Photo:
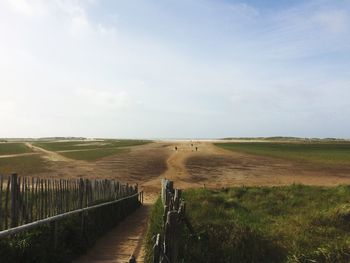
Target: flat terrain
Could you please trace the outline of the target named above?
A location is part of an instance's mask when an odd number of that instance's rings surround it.
[[[20,154],[32,152],[30,151],[32,150],[23,143],[0,143],[0,156],[9,155]]]
[[[321,185],[333,185],[350,183],[350,143],[326,143],[307,144],[295,143],[231,143],[215,144],[203,141],[194,142],[186,141],[163,141],[147,143],[143,141],[90,141],[25,143],[7,144],[3,142],[0,146],[0,173],[5,174],[16,172],[26,175],[62,178],[75,178],[80,177],[116,179],[130,183],[137,183],[143,187],[149,192],[157,193],[160,186],[159,182],[160,178],[165,177],[175,181],[179,188],[207,187],[216,188],[245,185],[284,185],[294,183]],[[96,151],[100,157],[86,158],[86,155]],[[68,158],[71,153],[80,157]]]
[[[91,161],[95,161],[99,159],[104,157],[113,155],[125,151],[127,151],[127,147],[141,145],[148,143],[150,141],[134,140],[99,140],[95,141],[75,141],[53,142],[37,142],[32,145],[42,148],[46,150],[56,152],[66,157],[71,159]]]
[[[311,142],[307,143],[303,142],[290,142],[286,143],[274,142],[251,142],[249,143],[217,143],[216,145],[225,149],[251,154],[260,155],[289,160],[311,165],[316,164],[325,166],[328,165],[350,165],[350,143],[346,142],[330,142],[326,143],[322,142]]]
[[[260,145],[217,145],[209,141],[162,141],[147,143],[141,142],[130,145],[117,146],[110,142],[99,141],[97,142],[60,142],[41,144],[26,143],[25,145],[29,152],[16,154],[0,159],[0,173],[6,173],[16,171],[23,175],[63,178],[103,178],[114,179],[126,182],[139,184],[140,188],[145,190],[147,203],[151,204],[156,198],[160,189],[160,179],[166,177],[175,182],[176,187],[185,189],[192,188],[226,188],[232,186],[266,186],[289,185],[295,183],[310,185],[331,186],[341,184],[350,184],[350,166],[348,158],[349,154],[348,144],[343,146],[327,144],[327,148],[320,149],[314,148],[307,150],[305,145],[297,145],[288,152],[284,147],[290,146],[268,144]],[[125,259],[127,253],[135,253],[140,260],[140,250],[146,227],[143,218],[150,212],[147,205],[141,214],[131,215],[132,220],[126,221],[122,228],[131,229],[119,236],[111,234],[106,237],[107,241],[100,239],[102,244],[112,243],[112,247],[106,250],[99,244],[88,257],[94,257],[98,254],[105,253],[106,258],[110,258],[112,253],[114,258],[112,262],[118,262]],[[99,151],[104,154],[110,149],[117,149],[117,152],[108,152],[107,156],[101,155],[90,159],[82,156],[87,152]],[[123,246],[123,255],[114,255],[112,250]],[[335,156],[334,161],[328,162],[321,161]],[[280,151],[285,152],[289,156],[281,156]],[[36,158],[31,160],[25,162],[23,158]],[[32,154],[29,156],[21,156],[21,154]],[[317,154],[310,157],[312,151]],[[298,157],[305,155],[302,160]],[[72,153],[76,156],[70,158]]]

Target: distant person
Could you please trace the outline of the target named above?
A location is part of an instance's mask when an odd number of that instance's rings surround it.
[[[175,151],[177,151],[177,146],[175,146]]]
[[[196,151],[198,150],[198,147],[195,147]]]
[[[136,259],[134,255],[131,255],[129,259],[129,263],[136,263]]]

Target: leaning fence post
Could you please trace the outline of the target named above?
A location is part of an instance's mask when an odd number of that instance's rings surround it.
[[[172,263],[176,263],[177,261],[178,249],[178,219],[178,215],[177,211],[169,211],[167,215],[167,221],[165,225],[164,238],[164,250],[165,254],[170,261]]]
[[[160,252],[161,248],[160,243],[161,245],[160,238],[160,234],[157,234],[156,239],[156,241],[153,247],[153,263],[159,263],[160,261]]]
[[[18,214],[17,207],[18,209],[17,200],[17,189],[18,191],[17,182],[17,177],[18,177],[16,173],[13,173],[11,176],[10,181],[11,179],[11,222],[10,226],[12,227],[16,227],[18,224]]]

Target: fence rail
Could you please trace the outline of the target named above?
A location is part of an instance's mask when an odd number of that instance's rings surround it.
[[[50,179],[19,177],[16,173],[9,176],[0,176],[0,231],[24,225],[41,220],[54,217],[72,211],[84,211],[84,208],[93,207],[103,203],[115,202],[121,199],[136,196],[138,192],[138,187],[120,183],[112,180],[94,180],[82,179],[74,180]],[[143,198],[141,193],[140,198]]]
[[[72,215],[87,212],[87,211],[102,207],[115,204],[121,202],[125,201],[125,200],[137,197],[141,200],[141,195],[142,197],[143,192],[139,192],[141,193],[136,193],[130,196],[122,198],[117,200],[104,203],[87,207],[80,209],[75,210],[61,214],[43,219],[30,223],[13,228],[8,229],[6,230],[0,231],[0,238],[19,233],[23,231],[26,231],[32,228],[37,227],[41,225],[57,221],[58,220],[65,218]]]

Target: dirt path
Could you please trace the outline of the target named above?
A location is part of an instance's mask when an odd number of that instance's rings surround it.
[[[36,152],[32,153],[28,153],[14,154],[4,155],[0,155],[0,158],[8,158],[19,157],[26,156],[37,155],[40,153],[35,153]]]
[[[170,152],[167,162],[167,169],[161,175],[140,185],[145,191],[145,205],[126,218],[123,222],[98,241],[96,245],[90,250],[88,254],[75,261],[75,263],[95,263],[99,262],[112,263],[127,262],[131,254],[135,255],[138,263],[143,262],[144,252],[143,242],[146,234],[148,217],[151,207],[158,195],[160,187],[160,178],[166,177],[175,181],[176,185],[187,186],[185,187],[195,186],[195,184],[188,184],[185,180],[188,175],[184,164],[186,159],[194,154],[194,148],[186,144],[178,144],[166,146],[166,152]],[[176,152],[174,146],[178,148]]]
[[[142,263],[144,256],[144,249],[143,244],[147,229],[148,219],[151,207],[158,195],[148,194],[144,198],[144,204],[132,214],[126,218],[115,228],[110,231],[104,236],[98,240],[94,247],[85,255],[72,263],[126,263],[133,254],[136,258],[138,263]]]
[[[147,228],[147,222],[150,210],[151,203],[145,203],[141,208],[137,209],[134,213],[130,215],[115,228],[110,231],[96,243],[94,247],[85,255],[73,263],[126,263],[130,257],[130,255],[134,255],[137,259],[137,263],[143,262],[143,252],[142,247]]]
[[[292,162],[260,156],[249,155],[222,149],[209,142],[167,142],[163,141],[130,148],[129,152],[117,154],[92,163],[68,159],[58,154],[30,145],[35,151],[40,152],[56,165],[54,170],[61,172],[52,175],[62,177],[74,177],[105,178],[114,179],[131,183],[138,183],[141,189],[145,190],[145,205],[127,218],[117,227],[101,238],[88,254],[79,259],[76,263],[97,262],[103,263],[126,262],[131,254],[135,255],[139,262],[143,262],[143,250],[142,243],[145,235],[150,208],[156,199],[160,190],[160,179],[165,177],[173,181],[177,188],[186,189],[206,186],[212,188],[246,185],[284,185],[294,183],[325,185],[333,185],[341,183],[350,183],[350,166],[337,169],[309,168]]]
[[[66,158],[63,156],[59,154],[52,151],[47,150],[43,148],[36,146],[28,142],[25,142],[26,146],[34,151],[34,152],[43,154],[43,157],[51,161],[62,161],[69,162],[73,160]]]

